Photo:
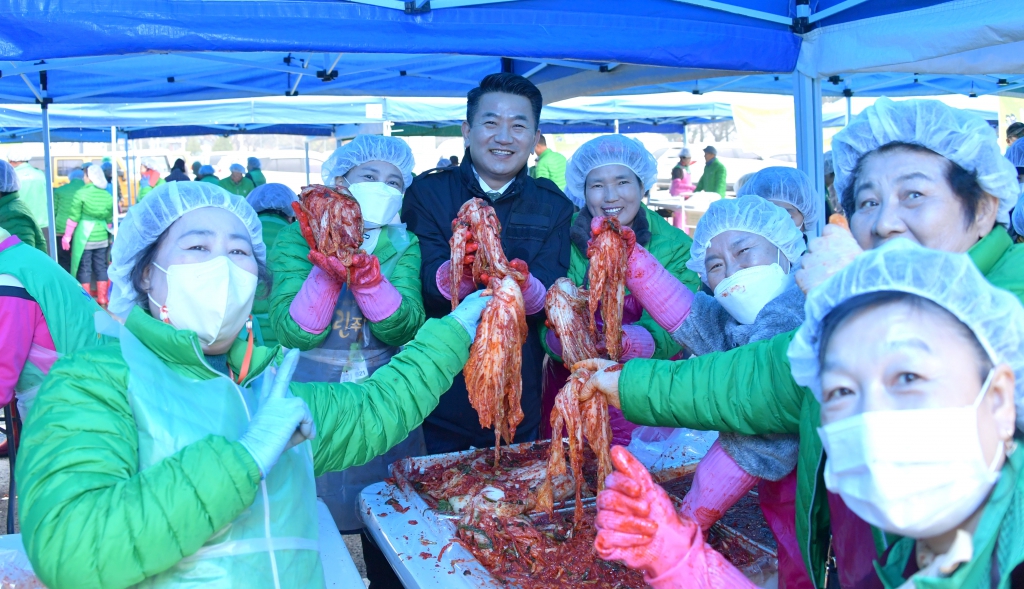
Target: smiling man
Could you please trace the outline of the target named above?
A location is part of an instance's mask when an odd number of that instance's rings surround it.
[[[570,249],[569,226],[574,207],[551,180],[530,178],[525,165],[540,136],[538,125],[542,103],[541,92],[528,80],[513,73],[487,75],[467,96],[467,118],[461,128],[467,150],[459,166],[432,170],[416,178],[405,194],[403,220],[421,242],[423,299],[428,317],[439,317],[451,312],[449,274],[451,224],[463,203],[477,196],[495,208],[502,227],[502,244],[507,257],[524,261],[530,273],[523,286],[529,332],[523,351],[523,384],[522,407],[525,417],[517,429],[516,442],[536,440],[541,419],[541,366],[543,351],[538,333],[543,323],[543,293],[559,277],[566,276]],[[461,373],[422,426],[429,453],[463,450],[470,446],[487,447],[494,445],[494,431],[481,428],[476,412],[469,404],[465,382]],[[466,276],[457,287],[462,296],[482,287]]]

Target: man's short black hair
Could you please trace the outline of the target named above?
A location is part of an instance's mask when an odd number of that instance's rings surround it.
[[[546,139],[544,135],[542,134],[541,134],[538,142],[539,144],[545,146],[546,148]]]
[[[488,93],[505,93],[525,97],[530,101],[533,110],[535,126],[539,126],[539,122],[542,105],[542,95],[538,88],[526,78],[512,73],[495,73],[487,76],[480,82],[479,86],[471,90],[467,95],[467,122],[472,126],[473,122],[481,97]]]
[[[1024,137],[1024,123],[1020,122],[1014,122],[1013,124],[1009,125],[1007,129],[1006,134],[1007,139],[1019,139]]]

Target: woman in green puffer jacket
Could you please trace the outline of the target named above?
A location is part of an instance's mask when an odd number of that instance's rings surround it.
[[[244,200],[206,183],[167,183],[129,211],[113,250],[111,311],[125,321],[109,327],[118,342],[82,351],[55,363],[25,424],[16,475],[21,499],[20,521],[24,544],[37,576],[50,588],[196,587],[323,587],[324,579],[318,551],[313,475],[365,463],[406,437],[435,406],[464,364],[486,298],[474,294],[448,317],[429,321],[401,354],[363,383],[290,383],[298,354],[254,345],[248,319],[259,274],[265,274],[265,248],[256,214]]]
[[[283,184],[272,183],[259,186],[246,196],[246,200],[256,212],[261,223],[264,242],[269,253],[273,250],[280,232],[295,221],[292,203],[297,201],[295,193]],[[277,336],[270,322],[269,313],[269,300],[262,298],[255,301],[253,305],[253,314],[259,326],[262,345],[273,346],[279,344]],[[261,282],[261,288],[266,287]]]
[[[834,226],[827,227],[823,237],[811,241],[798,277],[806,291],[843,267],[862,250],[876,247],[893,238],[908,238],[928,248],[957,253],[966,252],[989,282],[1024,299],[1024,248],[1013,245],[1004,226],[1017,199],[1016,169],[1000,154],[995,134],[983,119],[935,101],[919,100],[898,102],[880,99],[833,139],[836,184],[853,234]],[[824,587],[826,559],[831,539],[842,587],[876,581],[875,561],[897,538],[870,527],[851,512],[836,495],[827,493],[822,477],[825,455],[816,429],[820,424],[820,405],[810,392],[793,382],[787,353],[793,332],[735,349],[671,364],[639,359],[627,363],[620,373],[599,373],[592,382],[635,423],[749,434],[800,433],[796,528],[807,570],[818,587]]]
[[[685,266],[690,258],[691,239],[686,233],[672,226],[642,203],[642,198],[657,179],[657,165],[655,159],[639,142],[621,135],[605,135],[589,141],[579,148],[568,164],[566,175],[566,194],[580,209],[573,219],[570,235],[572,246],[567,277],[577,286],[586,287],[590,261],[586,254],[591,234],[591,225],[594,218],[613,217],[634,233],[636,242],[656,257],[671,274],[694,292],[700,287],[700,278]],[[628,289],[624,302],[622,334],[622,359],[641,358],[669,359],[682,351],[669,332],[659,326],[652,316],[637,303]],[[557,364],[548,366],[542,414],[547,417],[554,404],[555,395],[569,374],[562,368],[561,345],[554,330],[544,327],[541,332],[545,350]],[[614,442],[626,445],[635,426],[626,421],[617,409],[611,409],[611,417]],[[550,425],[545,417],[542,421],[542,437],[550,437]]]

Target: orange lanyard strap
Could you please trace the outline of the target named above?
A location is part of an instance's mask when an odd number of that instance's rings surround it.
[[[248,375],[254,346],[254,337],[252,327],[252,317],[251,314],[248,322],[247,320],[246,326],[248,333],[247,349],[241,366],[240,374],[235,382],[240,385]],[[229,374],[234,381],[235,378],[233,372],[229,366]]]

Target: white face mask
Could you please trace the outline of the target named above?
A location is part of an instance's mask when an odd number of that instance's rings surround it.
[[[995,467],[1002,453],[998,451],[992,464],[985,463],[979,441],[976,412],[995,372],[990,372],[975,402],[971,406],[951,408],[873,411],[848,418],[818,429],[827,455],[824,476],[827,489],[840,495],[853,512],[870,524],[889,532],[920,539],[932,537],[951,530],[969,517],[982,503],[1000,476]]]
[[[355,199],[359,203],[364,223],[368,228],[380,227],[391,223],[402,208],[403,193],[396,188],[381,182],[361,182],[348,185],[349,190]]]
[[[154,263],[155,267],[167,274],[167,299],[162,306],[150,296],[152,302],[160,306],[160,319],[168,322],[178,329],[195,331],[201,343],[208,346],[219,340],[236,337],[244,325],[250,314],[258,281],[256,276],[233,263],[225,256],[219,256],[205,262],[192,264],[174,264],[165,269]]]
[[[724,279],[717,286],[714,292],[715,298],[739,323],[748,325],[753,323],[761,310],[770,302],[785,291],[790,283],[790,278],[778,262],[768,265],[756,266],[743,269]]]

